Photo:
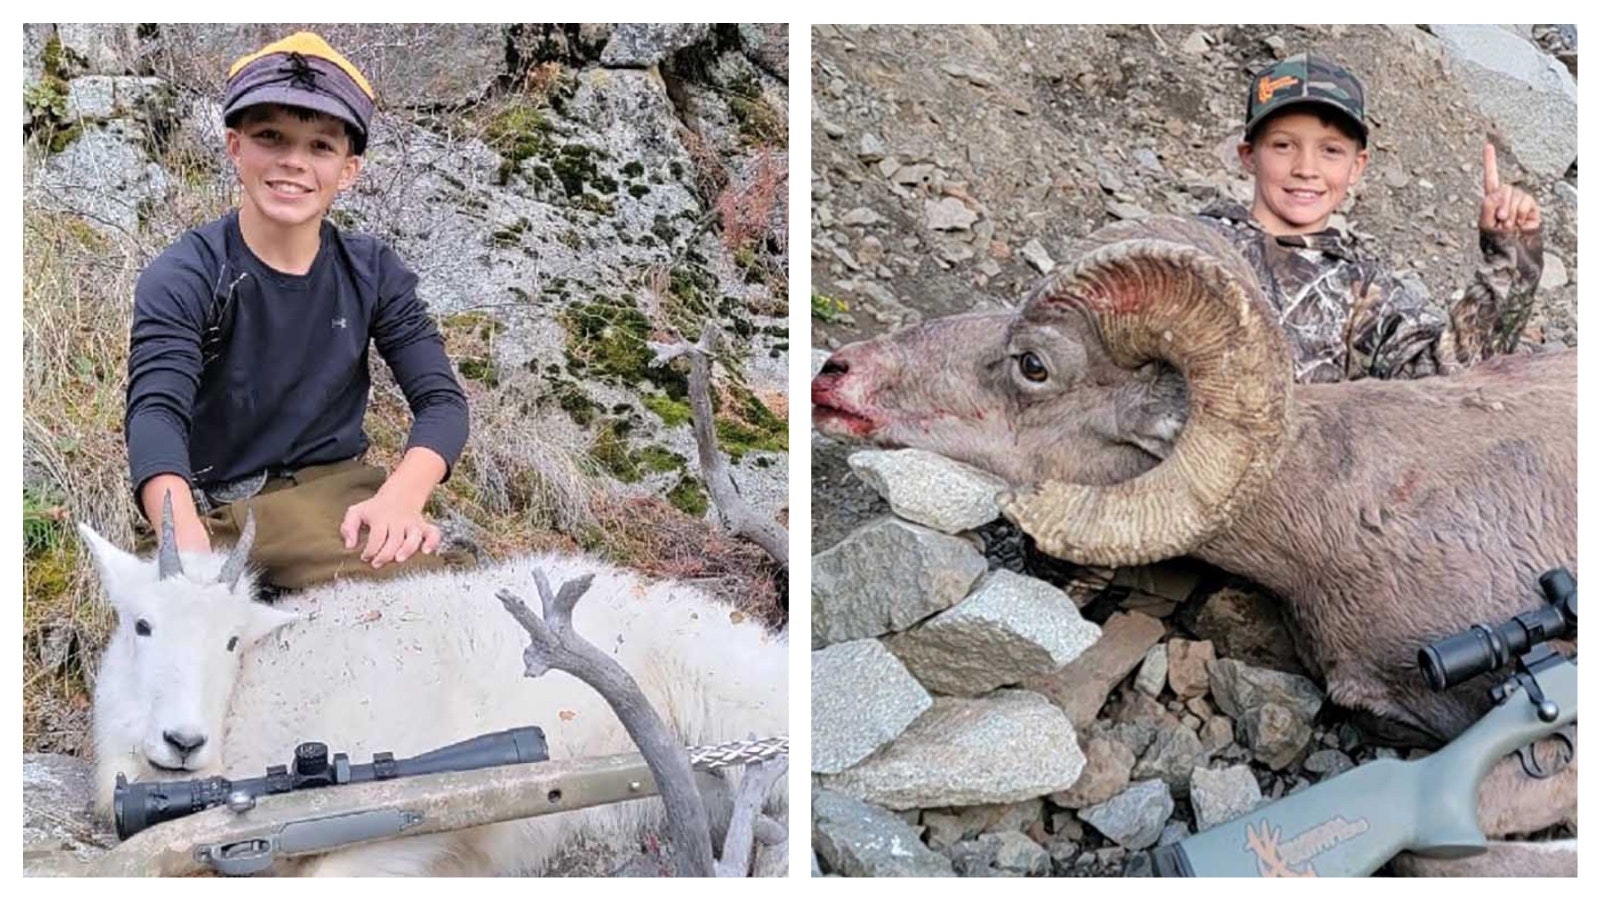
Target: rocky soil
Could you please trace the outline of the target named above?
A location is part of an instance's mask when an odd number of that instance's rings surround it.
[[[956,493],[950,479],[967,478],[980,497],[981,473],[927,459],[884,466],[882,457],[813,434],[813,787],[815,875],[1117,875],[1133,852],[1168,843],[1378,757],[1418,754],[1348,720],[1303,673],[1273,600],[1249,584],[1207,567],[1162,583],[1126,584],[1040,556],[1016,530],[976,505],[964,520],[940,509]],[[1545,216],[1546,272],[1529,341],[1576,344],[1576,34],[1569,26],[1507,26],[1503,29],[1213,26],[941,27],[820,26],[813,31],[812,249],[813,374],[831,348],[934,316],[1011,305],[1083,236],[1117,218],[1192,213],[1219,197],[1248,201],[1251,186],[1233,151],[1243,124],[1242,88],[1255,68],[1302,49],[1344,61],[1367,82],[1374,164],[1341,215],[1368,251],[1423,287],[1441,309],[1471,277],[1484,136],[1500,148],[1501,176],[1535,195]],[[985,597],[1000,579],[1039,596],[1021,612],[990,612]],[[1071,732],[1071,739],[1005,741],[1026,720],[1026,735]],[[1080,628],[1099,634],[1082,647],[1065,638]]]

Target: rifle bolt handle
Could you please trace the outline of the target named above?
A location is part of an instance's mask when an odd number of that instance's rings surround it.
[[[234,791],[228,795],[227,805],[234,813],[243,813],[252,809],[257,804],[254,796],[244,791]]]
[[[1560,708],[1556,703],[1546,698],[1537,705],[1537,714],[1540,720],[1547,723],[1556,721],[1560,714]]]

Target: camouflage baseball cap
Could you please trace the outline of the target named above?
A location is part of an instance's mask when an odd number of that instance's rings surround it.
[[[1251,83],[1247,107],[1246,138],[1250,138],[1258,125],[1270,115],[1288,106],[1315,103],[1333,107],[1346,115],[1358,129],[1363,147],[1367,143],[1368,129],[1365,121],[1364,90],[1359,80],[1346,68],[1322,58],[1300,53],[1272,64],[1255,75]]]

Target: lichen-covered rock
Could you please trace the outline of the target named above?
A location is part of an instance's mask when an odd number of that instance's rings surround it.
[[[818,776],[826,788],[896,810],[1012,802],[1041,796],[1070,787],[1080,775],[1084,760],[1069,720],[1045,698],[1027,691],[1003,690],[981,699],[935,697],[934,705],[893,742],[848,771],[835,775]]]
[[[930,696],[897,659],[878,640],[866,639],[836,644],[812,653],[812,772],[835,773],[848,768],[894,738],[933,703]]]
[[[902,630],[960,600],[986,567],[981,554],[967,541],[892,519],[883,519],[863,527],[812,560],[812,638],[813,648]]]
[[[95,811],[93,763],[87,759],[59,754],[25,754],[22,767],[23,824],[22,824],[24,874],[71,874],[73,864],[95,859],[117,843],[114,831]]]
[[[614,67],[647,67],[660,63],[673,53],[702,41],[710,34],[711,26],[707,23],[619,23],[614,28],[600,58],[602,65]]]
[[[1008,487],[1002,479],[971,466],[957,462],[927,451],[915,448],[896,450],[864,450],[851,455],[849,461],[852,470],[887,501],[896,515],[948,534],[971,530],[1000,517],[996,495]]]
[[[965,600],[908,631],[888,637],[885,643],[925,687],[942,694],[977,696],[1001,686],[1017,683],[1028,677],[1054,672],[1074,659],[1099,638],[1100,628],[1082,618],[1075,604],[1063,592],[1043,582],[1000,569],[985,576]]]

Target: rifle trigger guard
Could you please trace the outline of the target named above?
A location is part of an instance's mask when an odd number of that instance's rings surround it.
[[[1538,742],[1526,745],[1517,750],[1516,754],[1525,773],[1534,779],[1543,780],[1554,776],[1564,771],[1575,757],[1576,747],[1576,724],[1571,724],[1548,735],[1562,744],[1555,751],[1553,768],[1546,769],[1535,752]]]

